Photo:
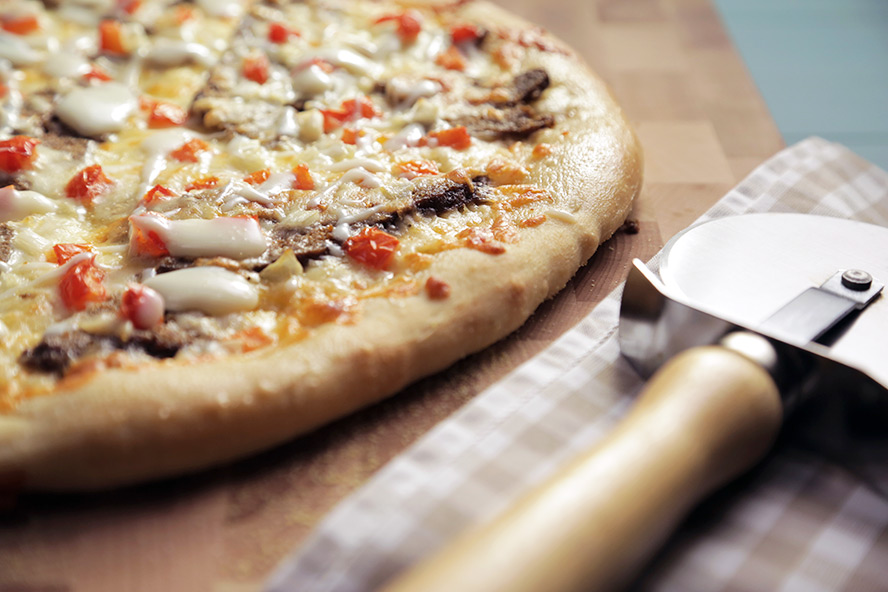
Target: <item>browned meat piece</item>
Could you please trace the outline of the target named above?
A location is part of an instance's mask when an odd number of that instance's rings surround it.
[[[466,127],[472,135],[490,141],[501,139],[515,139],[524,138],[541,129],[552,127],[555,123],[554,116],[547,114],[540,114],[527,104],[514,107],[508,107],[501,109],[490,109],[478,114],[460,117],[452,122]]]
[[[8,262],[9,258],[12,253],[13,248],[12,244],[14,233],[12,228],[8,224],[4,223],[0,225],[0,261],[4,262]]]
[[[96,337],[84,332],[76,331],[61,334],[49,335],[44,336],[40,343],[34,347],[23,352],[19,359],[20,364],[26,368],[33,371],[62,374],[76,360],[96,342]]]
[[[19,359],[20,364],[29,370],[48,373],[64,374],[71,364],[87,355],[114,350],[139,350],[152,357],[160,359],[173,357],[183,347],[200,339],[199,335],[182,329],[173,322],[167,322],[153,330],[138,330],[133,332],[129,339],[124,341],[119,336],[93,334],[79,330],[47,335],[34,347],[23,352]]]
[[[40,138],[41,142],[47,146],[56,150],[67,152],[73,159],[78,161],[82,160],[89,145],[89,139],[81,137],[51,133],[47,130],[47,134]]]
[[[529,103],[538,99],[542,93],[549,85],[549,78],[547,72],[542,69],[533,69],[515,76],[512,82],[511,97],[510,101],[501,104],[510,105],[515,105],[521,103]]]
[[[270,140],[278,136],[279,122],[283,112],[286,107],[260,101],[253,101],[246,103],[234,97],[218,97],[204,96],[193,103],[192,111],[201,116],[204,124],[209,128],[238,133],[255,139]]]
[[[477,178],[468,183],[458,183],[448,179],[435,179],[434,183],[419,186],[414,193],[414,207],[421,213],[433,213],[439,215],[477,201],[482,194],[478,187],[481,178]]]
[[[319,224],[306,228],[276,227],[272,233],[271,241],[272,245],[264,257],[266,265],[276,260],[285,250],[290,249],[303,264],[312,259],[317,259],[328,252],[328,241],[332,238],[333,225],[327,224]]]

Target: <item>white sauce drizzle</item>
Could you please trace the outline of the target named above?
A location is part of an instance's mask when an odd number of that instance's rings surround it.
[[[32,47],[23,39],[16,35],[0,31],[0,59],[4,59],[8,60],[15,66],[28,66],[38,63],[43,59],[43,55]]]
[[[325,71],[317,64],[309,64],[308,66],[301,69],[292,77],[292,84],[295,91],[305,96],[313,96],[324,92],[333,88],[334,82],[330,74]]]
[[[411,123],[404,127],[396,134],[386,141],[383,145],[385,149],[393,152],[408,147],[413,147],[417,146],[425,134],[425,130],[423,126],[417,123]]]
[[[243,6],[240,0],[196,0],[196,4],[207,13],[213,16],[221,17],[236,18],[240,16],[243,12]]]
[[[577,223],[577,218],[572,214],[568,212],[561,210],[549,208],[543,213],[548,217],[553,218],[562,222],[573,224]]]
[[[145,232],[154,232],[162,241],[171,255],[186,257],[207,257],[220,256],[235,259],[243,259],[261,255],[267,249],[267,241],[256,219],[241,217],[226,217],[211,219],[199,219],[171,220],[155,214],[138,214],[130,217],[130,222],[133,227]]]
[[[179,40],[161,38],[156,40],[152,46],[145,52],[144,61],[155,66],[169,67],[185,65],[191,63],[199,64],[205,66],[212,66],[216,61],[214,56],[208,48],[198,43]]]
[[[261,192],[267,195],[273,195],[292,188],[293,183],[295,179],[295,174],[288,172],[277,172],[271,174],[268,179],[256,188]]]
[[[30,215],[51,212],[56,209],[56,204],[43,194],[31,190],[18,191],[12,185],[0,188],[0,221],[13,221],[20,220]]]
[[[226,184],[221,191],[219,198],[223,200],[223,209],[227,211],[231,209],[239,203],[254,202],[267,206],[275,205],[275,200],[266,193],[242,181],[235,180]]]
[[[56,114],[67,125],[83,135],[94,136],[121,131],[125,126],[128,118],[137,106],[136,98],[126,86],[115,82],[108,82],[97,86],[78,88],[72,91],[60,100],[56,108]]]
[[[255,309],[259,301],[258,288],[236,273],[214,266],[181,269],[158,275],[144,281],[144,285],[156,291],[163,297],[166,310],[175,311],[197,310],[212,315],[219,315]]]
[[[375,160],[367,158],[355,158],[341,161],[337,163],[334,163],[328,168],[332,171],[347,171],[354,169],[361,168],[371,172],[382,172],[388,169],[387,167],[381,163]]]
[[[441,84],[435,81],[425,79],[413,80],[403,77],[395,77],[387,83],[391,88],[393,94],[397,97],[402,98],[398,106],[402,108],[409,108],[421,98],[428,98],[434,96],[443,90]]]
[[[309,63],[314,59],[319,58],[336,66],[343,68],[352,74],[362,76],[378,77],[384,69],[383,65],[370,60],[356,52],[349,49],[339,48],[322,48],[307,54],[303,63]]]
[[[145,155],[145,160],[141,171],[142,188],[140,188],[139,195],[143,195],[150,187],[159,174],[164,170],[167,164],[167,154],[194,137],[194,133],[182,129],[172,128],[165,130],[158,131],[150,135],[140,144],[140,148]]]
[[[82,76],[90,71],[90,66],[85,57],[76,53],[61,52],[51,54],[43,64],[42,66],[44,73],[51,77],[58,78],[70,78]]]
[[[381,187],[382,181],[375,175],[363,168],[358,167],[348,171],[341,177],[340,182],[351,182],[369,189]]]
[[[284,107],[277,119],[276,126],[276,133],[280,136],[299,136],[299,126],[297,120],[297,111],[292,107],[288,106]]]

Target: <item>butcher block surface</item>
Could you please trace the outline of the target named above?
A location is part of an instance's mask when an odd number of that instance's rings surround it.
[[[559,296],[543,305],[525,326],[503,342],[405,390],[396,397],[279,448],[232,465],[180,479],[119,491],[86,496],[30,496],[0,514],[0,592],[177,591],[245,592],[258,590],[276,564],[300,545],[323,516],[394,456],[485,388],[536,353],[578,321],[624,279],[631,257],[649,258],[671,236],[688,225],[760,163],[783,147],[783,142],[759,94],[709,0],[501,0],[503,6],[544,27],[576,48],[610,85],[636,129],[645,151],[645,188],[629,219],[637,222],[636,230],[622,231],[605,244]]]

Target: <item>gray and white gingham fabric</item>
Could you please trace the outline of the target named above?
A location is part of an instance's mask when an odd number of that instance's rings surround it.
[[[469,525],[489,519],[528,488],[542,480],[570,456],[597,442],[627,409],[642,382],[620,357],[615,337],[620,296],[619,289],[545,351],[484,392],[394,460],[329,514],[295,556],[283,563],[268,584],[268,591],[354,592],[373,590],[400,570],[432,552]],[[792,447],[778,448],[756,473],[696,511],[636,583],[633,589],[684,592],[725,590],[799,592],[888,590],[888,503],[840,467]],[[763,164],[700,219],[755,212],[797,212],[843,217],[888,226],[888,174],[838,145],[815,137],[784,150]]]

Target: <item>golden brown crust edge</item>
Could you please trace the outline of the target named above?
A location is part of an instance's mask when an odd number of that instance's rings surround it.
[[[431,301],[422,294],[401,299],[368,301],[355,325],[326,325],[307,340],[291,346],[199,364],[164,363],[137,371],[111,370],[75,391],[26,400],[10,415],[0,416],[0,475],[21,475],[26,490],[87,490],[113,487],[188,472],[246,456],[294,437],[394,393],[405,386],[495,342],[518,328],[542,301],[556,293],[624,220],[641,185],[641,153],[637,140],[606,87],[571,54],[547,53],[538,60],[553,80],[552,89],[540,100],[539,108],[572,117],[570,138],[563,144],[553,136],[549,166],[539,168],[536,180],[558,197],[553,207],[566,215],[523,231],[520,241],[497,257],[466,249],[442,252],[431,272],[451,286],[451,298]],[[477,3],[460,7],[471,15],[513,25],[529,26],[493,5]]]

